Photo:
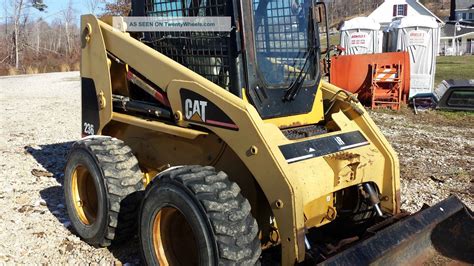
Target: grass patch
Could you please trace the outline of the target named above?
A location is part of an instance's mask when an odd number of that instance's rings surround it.
[[[437,86],[441,81],[451,79],[474,79],[474,56],[441,56],[437,58],[437,65],[435,81],[435,86]]]
[[[330,43],[330,45],[339,45],[340,43],[340,34],[338,33],[336,34],[330,35],[329,39]],[[326,47],[326,34],[322,34],[320,39],[321,45],[322,47]]]
[[[436,112],[440,115],[445,117],[449,119],[458,119],[460,120],[466,118],[474,118],[474,112],[462,111],[451,111],[439,110]]]

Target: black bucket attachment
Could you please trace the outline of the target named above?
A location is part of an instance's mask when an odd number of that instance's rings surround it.
[[[418,265],[422,264],[437,265],[441,264],[470,265],[474,265],[474,220],[473,213],[456,197],[451,197],[433,206],[409,216],[403,220],[393,224],[378,232],[372,237],[368,238],[328,259],[320,264],[324,265]]]

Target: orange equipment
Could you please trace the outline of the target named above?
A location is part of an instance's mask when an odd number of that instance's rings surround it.
[[[384,108],[390,108],[393,110],[400,110],[403,95],[402,91],[403,85],[402,70],[402,66],[399,62],[398,64],[380,65],[375,64],[371,65],[372,73],[371,92],[372,96],[371,103],[371,109]]]
[[[399,65],[396,77],[400,80],[399,89],[401,96],[400,103],[406,103],[409,94],[410,86],[410,61],[408,52],[394,52],[392,53],[366,54],[362,55],[349,55],[335,56],[331,58],[330,77],[331,83],[352,93],[357,93],[360,101],[367,106],[372,106],[374,81],[374,74],[375,66],[388,66]],[[383,82],[376,82],[380,88],[384,88]]]

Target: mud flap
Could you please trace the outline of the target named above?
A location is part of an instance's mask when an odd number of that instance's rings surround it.
[[[452,196],[447,199],[433,206],[418,212],[378,232],[373,236],[324,261],[321,265],[402,265],[441,264],[464,263],[474,265],[474,219],[472,211],[463,204],[457,197]]]

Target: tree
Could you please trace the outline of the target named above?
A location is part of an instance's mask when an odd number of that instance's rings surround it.
[[[74,23],[75,17],[75,11],[73,8],[72,0],[69,0],[67,8],[62,12],[64,23],[66,42],[66,55],[69,55],[71,50],[70,32],[70,28],[73,23]]]
[[[15,68],[18,69],[20,65],[19,60],[19,45],[20,25],[20,21],[22,13],[24,7],[24,3],[23,0],[14,0],[13,3],[13,8],[14,10],[13,15],[14,33],[13,37],[15,60]]]
[[[7,0],[4,0],[4,10],[5,26],[5,39],[8,34],[8,11]]]
[[[42,1],[38,0],[31,0],[29,4],[24,0],[11,0],[11,5],[13,8],[13,13],[12,17],[14,30],[13,37],[14,52],[15,64],[15,69],[19,69],[20,65],[19,52],[20,47],[21,27],[21,21],[23,18],[23,25],[25,25],[27,21],[27,16],[24,16],[23,12],[28,10],[28,8],[32,7],[36,8],[41,11],[44,11],[46,7]]]
[[[106,12],[102,15],[122,16],[127,16],[129,13],[131,9],[131,0],[115,0],[111,1],[106,1],[106,2],[104,11]]]
[[[101,0],[86,0],[85,3],[86,8],[87,8],[90,13],[95,15],[99,5],[103,2],[105,1]]]

